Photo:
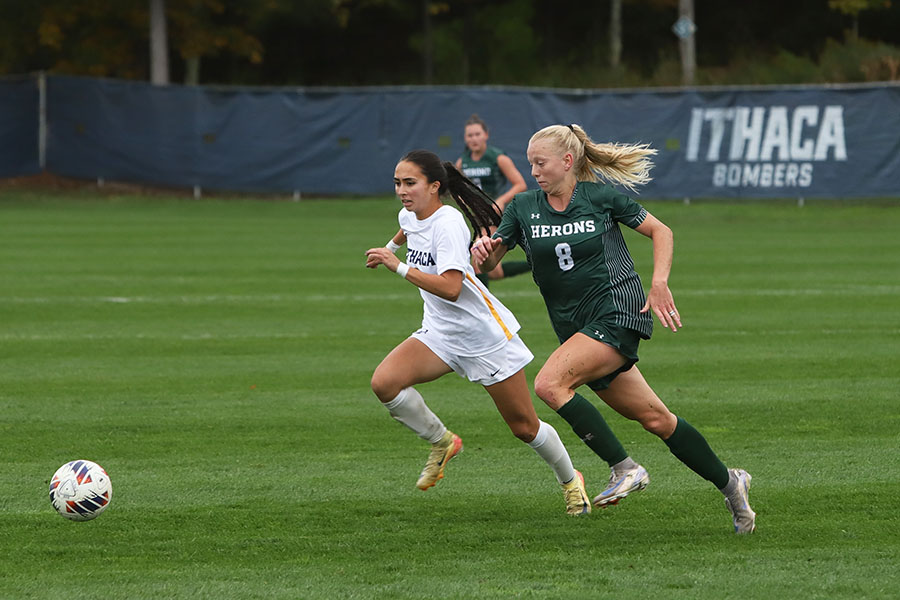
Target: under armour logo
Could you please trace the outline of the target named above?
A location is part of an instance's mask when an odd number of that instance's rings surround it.
[[[592,433],[587,433],[582,439],[582,441],[586,442],[591,441],[594,437]]]
[[[531,218],[534,219],[539,219],[540,217],[540,213],[531,213]]]

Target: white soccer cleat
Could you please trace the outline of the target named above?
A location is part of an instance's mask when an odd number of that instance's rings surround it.
[[[638,465],[636,467],[617,475],[614,469],[611,469],[611,474],[607,488],[593,499],[593,503],[595,507],[604,508],[608,506],[614,505],[631,493],[636,491],[640,491],[646,488],[650,480],[647,472],[642,466]]]
[[[732,514],[735,533],[742,534],[755,532],[755,522],[756,514],[751,508],[749,504],[749,490],[752,478],[751,475],[742,469],[729,469],[729,474],[737,480],[737,489],[731,498],[725,497],[725,505]]]

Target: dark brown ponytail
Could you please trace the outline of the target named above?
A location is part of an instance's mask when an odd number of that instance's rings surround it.
[[[458,171],[454,164],[450,162],[443,162],[447,175],[447,191],[454,200],[468,220],[473,230],[473,241],[482,235],[490,235],[490,228],[498,226],[501,219],[501,211],[492,198],[471,181]]]

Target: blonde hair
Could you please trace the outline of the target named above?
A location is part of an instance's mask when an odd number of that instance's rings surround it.
[[[577,181],[595,181],[604,180],[621,185],[634,192],[635,186],[648,183],[651,179],[649,172],[654,165],[650,157],[658,152],[647,144],[598,143],[593,141],[578,124],[571,125],[554,125],[543,128],[534,134],[529,142],[546,139],[551,141],[560,150],[560,154],[571,153],[574,159],[574,168]]]

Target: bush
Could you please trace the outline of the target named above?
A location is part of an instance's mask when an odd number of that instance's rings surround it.
[[[829,39],[819,59],[820,68],[826,80],[836,82],[854,82],[896,80],[900,79],[900,48],[880,42],[872,42],[863,39],[848,41],[843,44]]]

